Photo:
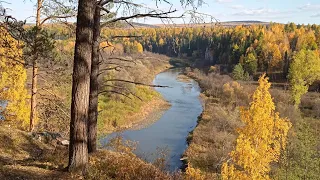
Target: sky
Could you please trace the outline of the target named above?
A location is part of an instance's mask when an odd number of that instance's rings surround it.
[[[197,11],[211,16],[206,16],[206,22],[210,22],[212,17],[216,18],[219,22],[230,21],[255,20],[258,21],[286,23],[291,22],[299,24],[320,24],[320,0],[203,0],[204,2],[201,7],[199,7]],[[27,22],[34,22],[35,7],[34,7],[36,0],[5,0],[10,4],[4,3],[4,7],[8,8],[7,12],[20,20],[27,19]],[[171,5],[163,3],[155,5],[155,0],[134,0],[135,3],[142,3],[144,6],[155,9],[168,10]],[[172,4],[172,9],[176,9],[179,11],[172,16],[178,16],[182,14],[187,10],[180,5],[180,0],[169,0]],[[151,24],[158,24],[163,23],[157,19],[141,19],[139,20],[134,20],[137,22]],[[188,15],[183,19],[175,19],[175,23],[189,22]]]

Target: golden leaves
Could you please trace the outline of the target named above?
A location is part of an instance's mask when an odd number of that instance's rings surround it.
[[[270,170],[270,162],[277,162],[279,157],[281,148],[285,148],[286,139],[288,131],[292,124],[286,119],[282,119],[279,117],[279,113],[274,112],[275,108],[269,89],[271,85],[268,80],[264,73],[259,80],[259,85],[252,97],[253,99],[249,108],[240,108],[241,119],[246,125],[238,130],[239,136],[237,140],[237,144],[235,150],[230,153],[232,164],[224,163],[222,167],[222,179],[270,179],[268,173]]]
[[[10,36],[10,34],[4,29],[0,27],[0,52],[3,56],[0,56],[0,70],[1,68],[0,77],[0,99],[8,102],[8,104],[4,111],[2,112],[6,120],[15,121],[19,122],[24,126],[28,125],[29,110],[26,104],[27,95],[27,91],[25,87],[25,84],[27,76],[26,71],[23,64],[21,44]]]

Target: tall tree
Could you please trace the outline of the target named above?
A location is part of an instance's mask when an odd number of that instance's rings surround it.
[[[68,167],[69,171],[79,171],[77,170],[85,171],[87,165],[88,159],[87,132],[88,111],[89,105],[90,79],[91,63],[92,53],[93,33],[92,28],[94,24],[95,0],[79,0],[78,5],[77,25],[76,32],[76,37],[73,72],[72,93],[71,111],[70,134],[69,159],[69,163]]]
[[[53,49],[53,46],[47,44],[43,44],[43,41],[50,42],[45,39],[49,37],[42,28],[44,24],[48,21],[56,19],[66,19],[74,16],[74,12],[70,6],[62,4],[63,0],[37,0],[36,9],[36,23],[29,33],[29,36],[32,35],[33,37],[23,37],[24,39],[28,38],[29,40],[32,39],[32,41],[26,43],[26,46],[30,46],[30,52],[26,54],[31,57],[32,74],[31,95],[30,125],[30,131],[34,131],[35,122],[37,118],[37,104],[38,78],[39,62],[41,58],[47,57],[47,53]],[[70,0],[69,3],[72,4],[74,0]],[[42,19],[42,14],[46,16]]]
[[[169,16],[169,15],[177,11],[173,10],[164,11],[158,10],[156,11],[150,8],[146,7],[141,4],[138,4],[127,1],[119,1],[101,0],[96,3],[94,19],[93,33],[92,56],[92,60],[90,80],[90,88],[88,120],[88,147],[89,153],[96,151],[97,147],[96,143],[97,137],[97,129],[98,107],[98,102],[99,82],[98,84],[99,66],[100,62],[99,57],[99,46],[101,41],[100,36],[101,28],[105,27],[118,22],[123,21],[131,25],[128,21],[137,18],[143,18],[147,17],[158,18],[173,18]],[[119,7],[115,9],[124,9],[125,16],[120,17],[112,16],[118,12],[112,12],[111,7],[115,4]],[[102,25],[101,23],[101,14],[102,9],[106,13],[107,19]],[[141,13],[137,12],[138,9],[143,9],[149,11],[146,13]],[[131,11],[134,9],[135,11]]]
[[[36,120],[36,116],[37,110],[36,111],[37,105],[37,97],[36,99],[37,91],[37,86],[38,78],[37,80],[38,68],[38,53],[36,49],[37,47],[34,45],[33,49],[34,53],[34,55],[32,59],[32,75],[31,100],[30,119],[30,131],[33,131],[34,127],[34,124]],[[40,20],[41,11],[43,0],[37,0],[36,19],[36,35],[35,40],[37,37],[38,31],[40,30],[41,26],[41,18]]]
[[[269,89],[271,84],[268,81],[264,74],[259,80],[259,85],[253,96],[253,100],[248,109],[241,108],[241,119],[246,125],[238,130],[239,136],[238,136],[235,150],[231,152],[231,164],[224,163],[221,170],[223,179],[228,179],[232,180],[241,179],[270,179],[268,174],[271,168],[270,165],[271,162],[277,162],[279,158],[281,149],[285,149],[287,134],[292,124],[286,119],[279,118],[279,113],[275,112],[275,107]]]
[[[320,79],[320,60],[318,52],[309,50],[302,50],[296,54],[293,58],[293,62],[290,64],[289,75],[290,82],[291,86],[291,90],[292,98],[297,109],[300,104],[301,100],[301,96],[308,92],[309,87],[315,80]]]
[[[90,89],[89,102],[88,123],[88,152],[91,153],[96,151],[97,147],[97,129],[98,107],[98,94],[99,88],[98,90],[99,85],[98,81],[99,69],[99,53],[100,30],[101,9],[102,1],[100,1],[95,8],[94,17],[93,35],[92,54],[92,61],[90,79]]]

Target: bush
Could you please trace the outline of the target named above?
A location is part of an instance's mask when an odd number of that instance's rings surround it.
[[[170,175],[161,171],[155,167],[151,164],[144,162],[136,156],[115,152],[108,151],[104,149],[103,151],[99,151],[92,155],[89,159],[89,163],[88,174],[86,175],[86,179],[104,179],[127,180],[133,180],[131,179],[140,180],[147,180],[156,179],[167,180],[172,179]]]
[[[249,79],[249,75],[247,71],[246,73],[242,65],[240,63],[236,65],[233,70],[232,75],[235,80],[241,80],[245,81]]]

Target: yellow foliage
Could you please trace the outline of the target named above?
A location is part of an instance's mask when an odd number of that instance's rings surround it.
[[[291,86],[291,90],[292,98],[295,104],[295,107],[298,108],[301,101],[301,96],[308,92],[309,87],[312,83],[318,79],[320,79],[320,61],[319,54],[315,51],[305,50],[301,50],[293,57],[294,61],[290,64],[289,77]]]
[[[214,73],[218,71],[218,68],[215,66],[210,66],[209,71],[209,73]]]
[[[6,120],[13,121],[17,121],[21,123],[20,125],[26,126],[28,124],[29,114],[29,109],[26,103],[27,95],[27,91],[25,87],[27,76],[26,71],[23,65],[21,44],[10,36],[8,32],[2,28],[0,28],[0,70],[1,68],[0,77],[0,100],[8,101],[8,104],[4,111],[2,112]]]
[[[164,41],[161,37],[159,40],[159,44],[160,46],[164,45]]]
[[[140,43],[136,42],[135,41],[135,46],[137,50],[138,53],[142,53],[143,51],[143,47]]]
[[[193,168],[190,163],[188,163],[188,167],[186,169],[186,180],[203,180],[206,178],[200,173],[202,172],[198,169]]]
[[[243,88],[238,82],[234,81],[230,82],[232,83],[229,82],[224,84],[223,87],[223,94],[227,97],[230,102],[236,101],[237,100],[237,96],[242,95],[243,89]]]
[[[269,92],[270,84],[264,74],[259,80],[259,85],[253,96],[253,100],[248,109],[241,108],[241,119],[244,123],[246,125],[238,130],[239,135],[237,139],[237,144],[235,150],[230,153],[232,164],[224,163],[221,170],[223,179],[270,179],[268,174],[270,170],[270,163],[278,161],[281,149],[285,149],[287,133],[291,126],[291,123],[286,119],[279,118],[279,113],[275,112],[275,106],[272,100],[271,94]]]

